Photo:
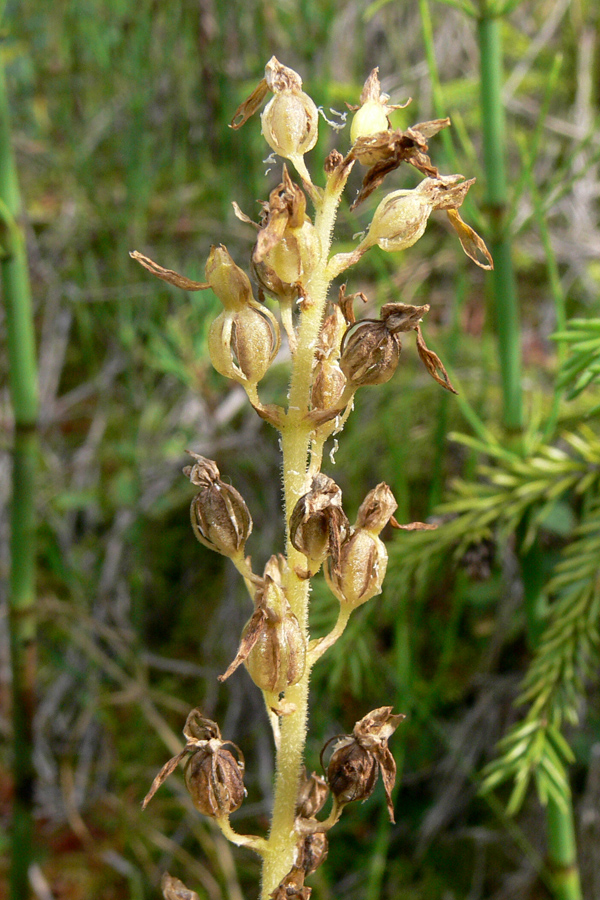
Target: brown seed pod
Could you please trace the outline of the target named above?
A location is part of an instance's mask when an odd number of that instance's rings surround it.
[[[326,860],[328,853],[328,840],[325,833],[314,833],[306,836],[301,843],[298,855],[298,865],[303,868],[306,876],[311,874]]]
[[[270,895],[270,900],[309,900],[312,890],[311,888],[304,886],[305,871],[302,866],[295,865],[278,886]]]
[[[226,816],[240,806],[245,796],[243,783],[244,763],[243,755],[237,746],[231,742],[222,740],[218,725],[213,721],[204,717],[199,709],[193,709],[188,716],[183,732],[187,742],[182,751],[166,763],[155,778],[142,804],[144,809],[158,789],[184,758],[189,757],[185,769],[185,780],[195,806],[203,814],[215,818]],[[237,755],[236,759],[227,747],[231,746]]]
[[[340,489],[330,477],[320,473],[313,478],[311,489],[298,500],[290,518],[290,539],[293,546],[307,558],[309,572],[312,576],[317,572],[323,561],[329,554],[332,558],[333,564],[337,569],[341,544],[347,533],[349,526],[348,520],[341,507],[342,497]]]
[[[215,749],[204,748],[192,753],[187,761],[185,768],[185,781],[195,807],[206,816],[217,818],[231,813],[241,806],[246,793],[243,783],[243,773],[238,762],[230,751],[221,746]]]
[[[199,900],[199,896],[196,892],[189,889],[178,879],[164,872],[161,881],[161,887],[164,900]]]
[[[252,520],[247,506],[241,494],[233,487],[220,479],[220,474],[215,462],[191,451],[187,451],[195,460],[194,464],[183,469],[184,474],[200,489],[192,501],[190,509],[191,524],[197,539],[207,547],[229,557],[242,555],[245,543],[252,530]]]
[[[314,772],[312,772],[309,778],[304,770],[304,775],[299,788],[296,811],[297,815],[303,818],[313,818],[321,809],[326,801],[329,790],[327,784],[323,778]]]
[[[401,349],[400,339],[395,333],[391,333],[383,321],[363,319],[350,327],[345,333],[341,347],[340,367],[350,385],[356,387],[381,384],[385,383],[391,379],[398,365]]]
[[[394,813],[391,792],[395,782],[396,768],[394,759],[388,747],[388,740],[405,716],[392,714],[392,707],[381,707],[369,713],[355,724],[352,735],[343,735],[329,739],[321,753],[321,763],[324,767],[323,759],[329,745],[333,743],[333,750],[327,769],[327,780],[338,804],[343,805],[354,800],[369,798],[373,790],[380,770],[385,790],[390,821],[394,822]]]
[[[277,557],[272,557],[267,563],[263,577],[255,595],[255,611],[243,630],[238,653],[224,674],[218,677],[220,681],[226,680],[243,662],[253,680],[262,690],[277,694],[299,681],[304,672],[306,659],[306,640],[296,617],[291,610],[283,589],[279,582],[281,574]]]
[[[324,569],[325,578],[330,588],[341,604],[354,609],[381,592],[387,566],[388,556],[385,546],[379,537],[364,529],[356,529],[343,543],[341,547],[338,571],[326,563]]]
[[[341,805],[357,800],[365,800],[373,793],[379,772],[379,765],[373,753],[361,747],[355,739],[349,736],[342,736],[334,740],[333,752],[327,767],[327,778],[331,791]]]

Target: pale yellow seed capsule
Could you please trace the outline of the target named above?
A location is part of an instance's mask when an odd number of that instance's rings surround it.
[[[381,592],[387,566],[388,556],[385,546],[380,539],[365,529],[357,529],[353,534],[342,546],[339,567],[337,572],[330,566],[325,566],[325,577],[330,588],[342,605],[356,608]]]
[[[301,91],[284,90],[275,94],[261,115],[262,133],[270,147],[280,156],[290,159],[303,155],[315,146],[318,135],[318,111],[312,99],[305,93]]]
[[[389,127],[388,116],[389,107],[385,106],[378,100],[367,100],[357,111],[352,120],[350,135],[352,144],[354,144],[358,138],[372,135],[383,131],[387,131]]]
[[[416,190],[399,190],[391,193],[382,200],[376,210],[368,232],[363,243],[369,246],[377,245],[385,251],[399,251],[410,247],[420,239],[425,231],[430,214],[433,208],[430,199]]]

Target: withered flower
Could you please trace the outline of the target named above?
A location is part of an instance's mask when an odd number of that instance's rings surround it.
[[[349,385],[357,388],[361,386],[381,384],[390,380],[398,365],[401,348],[400,334],[404,332],[417,331],[417,347],[419,355],[434,380],[449,391],[457,393],[451,384],[446,370],[438,356],[427,348],[420,327],[420,321],[429,310],[429,304],[420,307],[399,303],[384,304],[381,310],[381,318],[377,320],[367,319],[360,320],[348,328],[342,340],[340,366],[346,377]]]
[[[299,297],[306,285],[308,274],[312,272],[320,256],[320,241],[315,227],[306,213],[306,199],[302,190],[294,184],[284,165],[282,182],[272,191],[265,207],[252,258],[253,269],[259,283],[264,290],[276,296],[280,301],[289,302]]]
[[[326,860],[328,853],[328,839],[326,834],[322,832],[315,833],[306,835],[300,842],[298,854],[297,865],[303,868],[306,876],[311,874]]]
[[[390,96],[382,92],[378,74],[380,68],[376,67],[371,72],[365,82],[360,98],[360,106],[354,106],[347,104],[349,108],[355,112],[351,126],[350,137],[353,144],[360,138],[385,131],[390,127],[389,115],[393,110],[403,108],[410,103],[410,99],[403,105],[389,104]]]
[[[327,784],[323,778],[314,772],[308,777],[305,770],[298,793],[296,812],[298,816],[308,819],[315,817],[317,813],[321,810],[327,798],[329,791]]]
[[[404,250],[417,242],[424,233],[431,211],[439,209],[445,209],[467,255],[480,267],[486,269],[493,269],[493,261],[485,244],[476,232],[464,223],[457,211],[475,179],[464,181],[461,174],[424,179],[416,189],[394,191],[386,196],[377,207],[367,234],[357,249],[363,252],[375,245],[388,252]]]
[[[270,895],[271,900],[309,900],[312,890],[311,888],[304,886],[304,880],[306,876],[305,870],[303,866],[295,865],[285,877],[279,885]]]
[[[341,490],[332,479],[320,473],[313,478],[311,489],[298,500],[290,518],[290,539],[293,546],[307,557],[308,570],[311,576],[316,573],[327,556],[331,556],[334,569],[338,567],[340,548],[349,528],[348,520],[341,506],[342,500]]]
[[[328,741],[321,754],[321,762],[329,745],[333,743],[332,753],[327,769],[327,780],[339,806],[356,800],[365,800],[372,794],[380,769],[386,795],[388,810],[391,822],[395,822],[391,791],[395,783],[396,765],[388,746],[388,740],[405,716],[392,714],[392,707],[381,707],[369,713],[355,724],[352,735],[339,736]]]
[[[304,672],[306,656],[306,642],[296,616],[292,612],[277,574],[279,570],[276,557],[271,557],[266,567],[261,583],[255,592],[255,611],[243,630],[238,653],[224,674],[218,680],[225,681],[243,662],[256,685],[266,692],[278,694],[299,681]]]
[[[241,494],[233,487],[220,479],[220,474],[215,462],[191,451],[187,451],[195,461],[193,465],[184,467],[183,472],[200,489],[191,502],[190,513],[192,528],[198,541],[213,550],[229,557],[243,556],[245,542],[251,533],[253,523],[247,506]]]
[[[163,894],[164,900],[199,900],[199,896],[196,892],[189,889],[178,879],[164,872],[161,881],[161,887]]]
[[[240,807],[246,794],[243,783],[244,763],[243,755],[237,746],[231,742],[222,740],[218,725],[202,715],[200,709],[194,709],[188,715],[183,732],[186,744],[182,751],[166,763],[155,778],[142,804],[144,809],[158,789],[184,758],[189,756],[185,767],[185,781],[195,807],[203,814],[215,818],[226,816]],[[228,745],[236,751],[237,759],[226,749]]]
[[[388,555],[385,546],[378,535],[393,515],[397,507],[397,503],[388,485],[380,483],[367,495],[359,510],[356,523],[351,533],[341,545],[339,569],[336,573],[331,567],[325,566],[325,577],[330,588],[341,604],[355,608],[380,593],[387,568]]]
[[[295,71],[283,65],[273,56],[265,66],[265,76],[248,99],[238,107],[231,124],[234,129],[240,128],[260,107],[269,91],[274,94],[261,115],[262,133],[270,147],[280,156],[296,161],[315,146],[318,135],[318,111],[313,101],[302,89],[302,79]]]

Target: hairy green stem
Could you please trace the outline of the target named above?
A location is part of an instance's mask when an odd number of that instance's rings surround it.
[[[521,432],[523,424],[520,319],[519,306],[511,254],[511,244],[506,222],[507,215],[506,141],[504,109],[501,95],[502,85],[502,60],[501,21],[485,12],[485,4],[482,4],[482,13],[478,23],[478,38],[480,53],[481,114],[482,118],[484,158],[486,181],[486,202],[490,218],[491,234],[490,247],[495,269],[490,273],[494,302],[495,326],[497,331],[503,401],[503,419],[505,427],[510,431]]]
[[[284,496],[286,523],[297,501],[309,489],[307,472],[309,453],[314,434],[314,427],[307,418],[316,348],[326,305],[330,279],[327,273],[327,263],[335,217],[344,184],[331,180],[318,207],[315,223],[321,246],[321,256],[307,283],[307,297],[292,367],[288,411],[282,433]],[[295,709],[282,717],[279,746],[277,750],[275,792],[270,834],[264,850],[262,880],[262,900],[266,900],[292,868],[298,840],[294,827],[295,812],[307,730],[309,680],[311,667],[308,661],[302,680],[287,689],[285,699]],[[308,642],[308,619],[309,581],[297,574],[306,567],[306,558],[291,545],[288,533],[287,546],[288,575],[286,587],[288,600]]]
[[[32,728],[35,682],[35,632],[34,615],[35,589],[35,477],[37,457],[37,434],[38,394],[34,331],[25,242],[20,224],[21,204],[16,170],[11,144],[8,103],[3,66],[0,62],[0,200],[2,204],[2,256],[0,268],[6,315],[11,397],[15,420],[12,484],[10,592],[9,609],[11,640],[13,731],[13,765],[14,795],[12,821],[12,859],[10,895],[13,900],[25,900],[29,895],[28,872],[32,857],[33,833],[33,793]]]

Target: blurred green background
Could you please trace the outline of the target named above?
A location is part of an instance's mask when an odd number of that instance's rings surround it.
[[[34,754],[37,775],[34,895],[42,900],[139,900],[159,896],[160,875],[166,868],[208,900],[239,900],[256,895],[257,862],[248,852],[231,849],[211,823],[197,818],[178,778],[171,778],[144,814],[139,804],[157,770],[177,748],[188,709],[198,705],[245,751],[249,797],[235,820],[240,831],[267,826],[274,755],[260,697],[244,671],[221,686],[216,680],[235,653],[241,629],[250,612],[243,585],[227,563],[195,542],[187,519],[191,488],[181,473],[188,448],[217,460],[222,474],[244,495],[256,524],[249,548],[257,570],[282,546],[278,437],[249,407],[242,391],[212,371],[206,354],[206,332],[219,303],[209,292],[188,295],[153,279],[128,257],[134,248],[199,281],[211,243],[225,243],[238,264],[246,266],[254,234],[232,214],[232,199],[253,219],[281,176],[280,162],[270,163],[257,118],[235,133],[227,125],[273,55],[302,74],[305,89],[326,112],[358,101],[363,81],[375,65],[392,102],[413,104],[393,115],[396,128],[449,114],[452,134],[431,139],[430,154],[442,172],[478,177],[463,215],[487,239],[491,226],[485,202],[477,27],[460,3],[215,0],[56,0],[7,2],[1,46],[10,98],[14,146],[25,208],[41,391],[40,450],[37,478],[39,632]],[[507,787],[485,798],[477,794],[479,773],[518,711],[513,704],[531,656],[520,549],[529,507],[517,510],[514,528],[479,527],[442,546],[424,574],[422,559],[404,561],[404,535],[387,535],[392,554],[388,587],[354,617],[344,638],[315,671],[307,765],[317,770],[320,746],[372,708],[388,703],[409,715],[393,745],[401,776],[395,826],[387,825],[382,789],[366,805],[351,807],[331,836],[330,858],[311,880],[319,899],[498,900],[550,897],[544,872],[544,814],[532,790],[516,818],[506,816]],[[599,400],[594,387],[558,404],[557,311],[584,318],[598,315],[600,240],[598,7],[590,0],[524,0],[502,18],[510,229],[520,302],[527,457],[541,434],[560,448],[559,429],[574,429]],[[402,523],[435,515],[454,478],[478,484],[482,448],[447,438],[454,431],[505,442],[497,348],[498,314],[486,275],[467,260],[444,218],[436,216],[419,244],[403,254],[373,252],[349,276],[348,291],[365,291],[372,306],[394,300],[431,305],[424,333],[456,377],[460,400],[445,395],[420,366],[412,340],[406,340],[398,373],[388,385],[359,392],[355,410],[326,471],[341,484],[350,520],[370,487],[385,479],[397,496]],[[600,708],[597,684],[585,694],[583,722],[567,735],[576,758],[570,770],[584,897],[600,896]],[[586,502],[570,488],[536,530],[537,571],[544,580],[572,535]],[[0,757],[0,815],[7,835],[11,808],[9,651],[5,632],[0,643],[0,727],[6,741]],[[0,401],[0,499],[9,509],[12,415],[4,371]],[[330,148],[348,149],[349,129],[336,133],[321,121],[319,143],[307,161],[316,182]],[[341,209],[338,249],[348,249],[382,195],[380,190],[356,213]],[[337,613],[324,586],[316,584],[313,607],[314,634],[323,633]],[[271,370],[261,389],[267,398],[285,390],[285,359]],[[387,190],[415,186],[415,174],[401,169],[388,178]],[[9,844],[0,836],[0,897],[9,871]],[[1,572],[9,570],[8,515],[2,517]],[[599,430],[594,414],[586,419],[592,445]]]

